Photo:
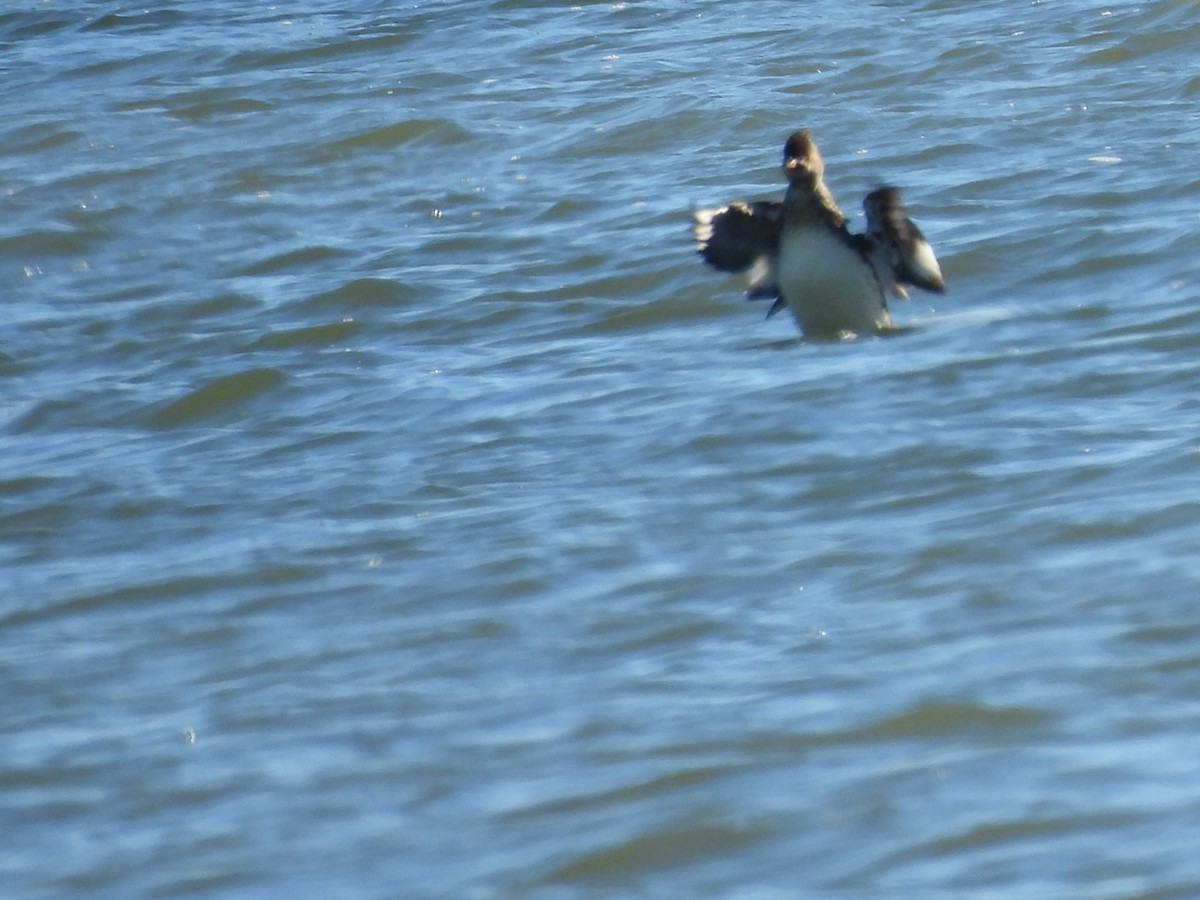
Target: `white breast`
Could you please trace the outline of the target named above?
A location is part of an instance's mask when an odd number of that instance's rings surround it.
[[[781,292],[801,331],[808,336],[839,336],[845,333],[868,334],[892,327],[891,319],[886,309],[883,291],[871,267],[858,252],[835,232],[821,226],[785,230],[781,240],[778,275]]]

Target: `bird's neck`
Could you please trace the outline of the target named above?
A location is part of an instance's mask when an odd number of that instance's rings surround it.
[[[819,222],[838,229],[846,223],[846,217],[838,207],[823,180],[818,179],[815,184],[809,185],[794,183],[790,184],[784,199],[784,217],[784,223]]]

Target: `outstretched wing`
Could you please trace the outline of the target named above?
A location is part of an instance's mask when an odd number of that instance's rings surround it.
[[[903,286],[908,285],[939,293],[945,292],[946,286],[938,262],[931,246],[915,223],[908,218],[901,201],[900,191],[896,187],[884,186],[868,194],[863,203],[867,218],[869,236],[876,242],[878,267],[889,271],[897,293],[904,297]]]
[[[747,299],[776,299],[768,317],[783,308],[776,277],[776,270],[783,205],[779,202],[761,201],[750,203],[736,201],[719,208],[697,210],[694,214],[693,232],[697,250],[707,263],[722,271],[748,274]]]
[[[750,268],[760,257],[777,254],[783,205],[779,202],[763,201],[751,203],[736,201],[720,208],[697,210],[694,214],[695,223],[693,229],[698,252],[712,266],[722,271],[743,272]]]

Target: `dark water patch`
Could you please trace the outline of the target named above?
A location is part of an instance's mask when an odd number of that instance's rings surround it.
[[[10,505],[9,509],[0,510],[0,522],[11,539],[20,536],[22,540],[21,546],[10,545],[12,551],[25,560],[47,559],[45,551],[30,544],[41,539],[51,538],[71,527],[83,489],[81,485],[62,477],[46,475],[34,475],[9,479],[0,486],[0,494]]]
[[[452,120],[418,118],[401,121],[385,126],[376,128],[318,146],[313,151],[316,160],[326,160],[360,152],[396,149],[408,145],[418,145],[424,147],[453,147],[465,144],[475,139],[472,134]]]
[[[336,56],[339,60],[352,59],[358,56],[383,57],[407,51],[411,44],[419,39],[419,35],[410,30],[391,30],[350,28],[345,31],[346,40],[334,41],[322,48],[315,48],[307,52],[313,55],[323,52],[330,56]],[[303,61],[302,57],[294,61]]]
[[[55,34],[65,29],[75,29],[84,22],[82,15],[70,16],[56,10],[27,10],[18,12],[0,13],[0,42],[19,41]]]
[[[623,618],[620,622],[592,630],[593,644],[588,652],[603,656],[613,653],[641,652],[663,652],[673,646],[683,648],[707,639],[719,639],[723,632],[720,622],[689,617],[673,620],[658,616],[651,622]],[[642,582],[623,581],[614,577],[605,580],[613,582],[605,585],[603,602],[640,596],[675,597],[694,595],[699,583],[689,584],[685,575],[678,578],[660,578]]]
[[[170,429],[206,422],[231,421],[241,411],[279,390],[287,381],[286,375],[279,370],[267,368],[255,368],[220,377],[163,406],[149,415],[148,424],[155,429]]]
[[[188,105],[177,105],[173,102],[169,105],[163,105],[168,114],[187,121],[205,121],[219,118],[236,117],[244,115],[269,113],[277,109],[277,104],[251,97],[226,97],[217,99],[202,99]]]
[[[1200,75],[1196,75],[1181,83],[1179,90],[1179,94],[1182,99],[1191,100],[1200,95]]]
[[[334,289],[310,296],[298,301],[298,305],[309,313],[340,312],[350,316],[359,309],[403,309],[419,299],[419,289],[403,281],[371,277],[353,279]]]
[[[578,267],[573,267],[571,281],[545,293],[546,299],[557,301],[586,300],[615,302],[615,310],[624,313],[640,308],[644,310],[650,306],[649,300],[671,292],[665,289],[671,285],[678,291],[683,289],[690,279],[681,279],[678,273],[665,268],[661,270],[633,271],[582,278],[578,274],[587,269],[586,261],[580,260]]]
[[[174,598],[211,596],[215,593],[251,596],[261,594],[261,587],[253,586],[259,575],[277,588],[286,585],[302,585],[311,582],[317,573],[313,568],[297,564],[259,567],[253,579],[244,572],[181,573],[159,577],[151,575],[114,588],[68,592],[52,602],[40,602],[0,611],[0,622],[7,627],[28,626],[46,620],[70,620],[76,617],[87,616],[115,608],[141,608],[150,616],[160,614],[155,605]],[[181,631],[187,627],[180,622]]]
[[[187,15],[179,10],[168,9],[146,10],[135,13],[108,13],[94,18],[84,27],[84,31],[118,31],[127,30],[136,32],[157,31],[177,26],[187,21]]]
[[[1133,346],[1164,352],[1191,348],[1200,337],[1200,309],[1181,309],[1174,305],[1160,311],[1154,311],[1143,308],[1145,313],[1140,320],[1100,331],[1095,337],[1098,341],[1119,346]]]
[[[194,71],[207,71],[219,57],[214,51],[198,47],[193,43],[187,43],[182,46],[168,49],[153,45],[142,48],[138,53],[120,54],[114,58],[98,58],[94,55],[78,58],[89,60],[63,71],[60,77],[64,80],[70,79],[93,90],[99,85],[112,85],[123,81],[132,82],[138,79],[158,77],[168,63],[174,67]],[[151,32],[153,28],[147,28],[142,34]]]
[[[345,321],[315,325],[279,331],[274,331],[259,338],[248,346],[247,350],[278,350],[311,347],[331,347],[341,345],[364,332],[364,326],[353,321]]]
[[[1115,313],[1114,306],[1104,302],[1094,300],[1089,302],[1084,302],[1064,313],[1065,318],[1076,321],[1086,323],[1096,322],[1110,319]]]
[[[916,863],[927,858],[960,859],[981,856],[986,857],[999,848],[1034,844],[1049,847],[1082,835],[1114,831],[1137,826],[1143,818],[1137,811],[1095,811],[1090,813],[1070,814],[1032,814],[1008,821],[988,821],[965,824],[958,830],[939,838],[916,844],[889,858],[885,867]],[[979,887],[980,879],[967,875],[973,887]]]
[[[714,809],[711,822],[694,815],[690,820],[664,824],[655,829],[645,831],[636,838],[600,847],[558,867],[541,879],[546,883],[574,883],[631,885],[643,874],[709,861],[724,854],[732,853],[766,838],[772,831],[767,824],[744,824],[726,819]]]
[[[23,496],[29,493],[41,490],[57,483],[56,479],[47,477],[31,476],[0,480],[0,495],[11,497]]]
[[[13,435],[43,432],[77,432],[92,428],[116,428],[127,424],[128,408],[124,399],[118,393],[84,390],[70,397],[32,401],[18,414],[11,419],[8,428]]]
[[[6,133],[0,153],[16,157],[24,154],[45,152],[68,145],[77,144],[86,139],[85,134],[67,123],[47,122],[39,122],[16,128]]]
[[[86,230],[68,227],[31,229],[0,239],[0,255],[9,256],[16,263],[32,265],[50,258],[65,256],[75,257],[87,255],[94,247],[98,236]]]
[[[237,271],[236,274],[244,276],[253,276],[273,274],[286,271],[301,270],[314,266],[318,266],[334,260],[349,258],[353,255],[350,251],[324,245],[313,245],[285,252],[251,264]]]
[[[23,352],[29,355],[15,356],[0,349],[0,375],[14,376],[24,372],[29,372],[35,370],[38,364],[29,348],[23,348]]]
[[[307,41],[305,46],[267,51],[259,49],[239,51],[229,57],[227,64],[232,71],[275,72],[296,68],[351,65],[357,57],[368,57],[405,52],[406,48],[417,36],[407,32],[378,33],[377,29],[366,35],[353,29],[333,39]]]
[[[137,96],[114,105],[114,109],[120,112],[157,112],[176,113],[180,110],[210,106],[215,107],[227,102],[238,103],[244,99],[236,88],[218,89],[209,88],[204,90],[173,93],[166,95]],[[270,107],[264,103],[264,108]]]
[[[666,771],[651,778],[630,783],[620,782],[564,797],[557,796],[539,799],[534,805],[504,812],[503,818],[518,821],[524,818],[582,812],[594,809],[603,809],[612,805],[647,800],[668,796],[677,791],[702,787],[730,771],[729,767],[709,766],[699,766]]]
[[[193,299],[170,297],[164,297],[163,301],[139,304],[132,312],[130,321],[132,325],[140,329],[156,330],[163,329],[173,335],[198,328],[207,321],[226,324],[236,319],[249,319],[263,307],[261,301],[248,294],[232,292],[222,292]]]
[[[1136,64],[1145,66],[1164,55],[1168,60],[1183,47],[1195,46],[1200,37],[1200,27],[1194,21],[1188,22],[1176,18],[1170,24],[1157,27],[1140,21],[1132,34],[1111,33],[1107,37],[1111,45],[1087,53],[1080,61],[1083,65],[1105,68],[1126,66]]]
[[[843,734],[837,739],[858,742],[865,740],[895,740],[965,738],[990,742],[1000,738],[1005,743],[1018,743],[1055,720],[1055,716],[1045,710],[1017,707],[992,707],[985,704],[930,701],[908,710]]]

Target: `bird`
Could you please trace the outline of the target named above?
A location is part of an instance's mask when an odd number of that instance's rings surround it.
[[[804,336],[815,338],[834,338],[891,331],[896,327],[887,308],[888,294],[906,299],[908,286],[941,293],[947,289],[930,242],[906,214],[899,189],[889,185],[872,190],[863,201],[868,226],[865,233],[853,234],[824,181],[824,163],[810,130],[802,129],[791,134],[784,145],[783,169],[788,185],[783,201],[739,201],[694,212],[693,234],[698,252],[708,264],[721,271],[748,274],[747,299],[773,299],[767,318],[787,308]]]

